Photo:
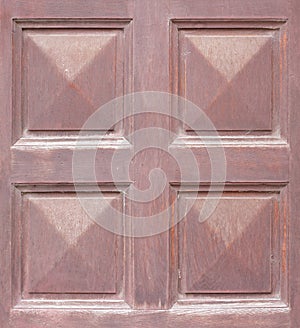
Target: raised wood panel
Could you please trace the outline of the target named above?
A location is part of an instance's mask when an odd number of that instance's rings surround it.
[[[127,92],[130,84],[129,67],[130,58],[128,51],[130,46],[129,35],[127,31],[129,20],[114,21],[110,20],[74,20],[70,21],[66,20],[36,20],[15,20],[14,25],[15,30],[14,41],[15,46],[14,55],[15,66],[14,71],[15,84],[14,89],[15,96],[14,103],[14,108],[16,119],[14,126],[16,138],[26,134],[41,132],[52,133],[64,131],[78,131],[89,117],[93,113],[103,105]],[[122,125],[114,126],[106,126],[99,121],[99,131],[118,130]],[[114,109],[111,114],[113,123],[116,114]]]
[[[24,33],[24,79],[27,83],[24,93],[25,106],[28,112],[28,122],[27,129],[32,130],[78,130],[89,116],[98,108],[116,96],[116,73],[117,33],[100,31],[53,31],[44,32],[40,31],[28,31]],[[93,79],[95,73],[102,81]],[[123,80],[119,75],[118,80]]]
[[[299,252],[297,196],[299,192],[298,119],[299,90],[298,67],[299,13],[297,1],[275,0],[244,1],[232,0],[199,1],[195,0],[62,1],[3,1],[1,3],[0,78],[1,118],[0,122],[1,166],[1,216],[3,220],[0,231],[0,326],[7,327],[153,327],[180,327],[184,326],[293,328],[299,326]],[[82,120],[93,111],[91,103],[106,101],[106,97],[136,91],[157,90],[189,95],[196,103],[200,97],[208,101],[217,85],[220,97],[208,108],[224,142],[227,164],[226,189],[220,211],[216,213],[214,231],[221,226],[220,217],[235,209],[236,204],[240,208],[262,209],[263,219],[252,219],[247,215],[241,219],[250,222],[245,231],[253,225],[256,234],[238,243],[230,237],[240,234],[236,229],[214,242],[207,239],[208,224],[202,232],[195,223],[185,228],[188,235],[201,234],[208,247],[201,250],[201,256],[207,251],[216,255],[220,249],[233,247],[233,255],[240,251],[247,255],[236,264],[239,269],[244,264],[262,264],[257,270],[259,277],[270,275],[271,279],[251,279],[250,289],[244,279],[233,285],[236,274],[223,281],[215,279],[207,289],[187,281],[183,268],[182,237],[185,232],[183,224],[154,237],[130,239],[122,245],[122,238],[115,236],[115,243],[105,232],[93,227],[93,234],[110,245],[116,244],[114,255],[116,279],[103,273],[102,278],[108,279],[108,284],[93,293],[89,287],[94,285],[94,278],[71,285],[72,281],[59,282],[60,291],[45,284],[45,292],[37,290],[30,281],[41,269],[21,251],[28,249],[32,253],[51,254],[51,248],[59,255],[60,250],[51,242],[46,249],[48,227],[63,227],[66,239],[72,224],[59,225],[59,218],[68,213],[74,213],[76,235],[87,236],[89,229],[81,220],[85,217],[74,203],[74,190],[66,186],[72,183],[72,156],[74,141]],[[210,181],[211,164],[204,146],[188,127],[184,127],[171,147],[188,173],[187,181],[181,181],[178,167],[168,165],[167,172],[173,196],[185,182],[188,195],[196,195],[200,208],[202,191],[206,192]],[[120,142],[121,127],[138,129],[159,122],[163,128],[177,132],[167,118],[161,120],[158,114],[125,121],[114,129],[112,139],[102,142],[96,162],[96,180],[106,186],[112,186],[111,160],[116,149],[129,153],[130,145]],[[142,156],[129,179],[121,162],[117,183],[129,185],[131,179],[138,186],[146,186],[148,169],[165,163],[163,157],[156,155],[148,159]],[[141,211],[133,209],[138,214],[150,214],[173,203],[174,198],[167,195],[160,201],[141,205]],[[76,53],[77,68],[72,73],[72,55],[68,55],[67,68],[61,69],[61,58],[71,52],[77,42],[59,41],[60,37],[70,40],[80,40],[81,45]],[[91,69],[75,75],[75,71],[89,56],[89,51],[79,52],[90,45],[96,56],[90,63]],[[104,39],[108,36],[112,40],[104,48],[103,61],[108,62],[108,71],[102,64],[94,37]],[[194,153],[201,180],[197,179],[185,160],[189,149]],[[107,89],[97,89],[94,83],[101,79],[96,73],[98,68],[104,73]],[[53,102],[40,105],[39,100],[43,95],[45,85]],[[196,262],[199,253],[194,245],[188,244],[184,257],[192,253]],[[37,244],[41,243],[40,252],[30,238],[36,226],[43,236],[36,235]],[[93,134],[82,151],[87,153],[95,144]],[[41,65],[45,66],[41,76],[31,76]],[[177,212],[173,207],[166,219],[173,220]],[[272,242],[270,248],[257,248],[268,240]],[[10,192],[16,185],[17,190],[13,202]],[[253,56],[246,64],[241,64],[250,52]],[[69,238],[62,248],[66,250],[73,241]],[[202,79],[196,74],[199,69],[207,75]],[[36,47],[33,38],[44,39]],[[40,208],[47,213],[38,220]],[[88,175],[82,188],[93,179]],[[88,263],[94,254],[90,252],[86,257]],[[231,271],[232,267],[222,266],[223,271]],[[90,167],[84,158],[82,168]],[[120,268],[124,256],[124,274]],[[64,100],[58,97],[61,90],[64,94]],[[241,200],[247,192],[247,203]],[[45,84],[43,74],[49,75]],[[260,50],[252,52],[258,44]],[[243,49],[242,57],[236,53]],[[50,217],[52,212],[61,214]],[[93,269],[89,274],[98,275]],[[217,49],[218,56],[211,55]],[[256,251],[259,257],[250,255]]]
[[[218,131],[222,132],[226,131],[231,134],[240,134],[243,130],[249,134],[267,134],[283,132],[285,126],[281,126],[280,109],[283,93],[283,80],[286,76],[284,52],[286,45],[281,45],[284,32],[284,23],[263,22],[257,27],[256,22],[198,21],[174,21],[173,38],[173,69],[174,89],[182,96],[196,104],[211,120]],[[203,130],[195,117],[194,129]],[[181,114],[184,121],[185,113],[185,108],[180,108]],[[184,125],[185,131],[190,132],[190,127]]]
[[[109,294],[118,299],[123,287],[123,243],[121,237],[106,230],[98,224],[86,213],[79,200],[76,193],[69,188],[63,187],[36,187],[32,188],[21,186],[16,189],[15,202],[15,221],[14,240],[16,260],[15,269],[16,287],[21,280],[20,290],[15,292],[22,295],[16,295],[16,300],[36,298],[41,294],[43,299],[53,299],[53,295],[60,299],[59,293],[65,299],[84,298],[83,294],[94,298],[105,297]],[[91,208],[102,209],[101,219],[115,220],[116,224],[122,223],[123,197],[121,193],[104,191],[101,195],[94,192],[89,192],[88,189],[80,195],[82,200]],[[110,206],[118,210],[119,218],[111,217]]]
[[[222,196],[213,214],[205,222],[199,222],[199,214],[206,200],[206,193],[190,193],[181,195],[179,203],[179,213],[184,213],[185,209],[192,207],[180,224],[179,236],[180,260],[179,266],[181,275],[180,286],[180,292],[184,294],[219,293],[226,294],[272,293],[272,273],[271,266],[272,258],[280,256],[278,254],[274,255],[274,247],[276,243],[274,234],[278,226],[273,229],[273,225],[278,223],[278,214],[275,210],[276,196],[271,194],[242,192],[238,193],[226,191]]]

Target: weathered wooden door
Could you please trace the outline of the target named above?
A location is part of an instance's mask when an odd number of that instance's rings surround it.
[[[0,327],[73,327],[300,327],[300,201],[300,111],[299,72],[300,6],[298,0],[125,0],[60,0],[1,0],[0,127],[1,202],[0,211]],[[109,203],[116,212],[102,210],[102,219],[120,224],[118,234],[92,220],[78,199],[78,191],[74,185],[73,157],[79,132],[86,121],[98,108],[114,98],[135,92],[157,91],[178,95],[191,101],[210,118],[219,136],[220,145],[210,129],[206,130],[197,116],[193,128],[183,122],[190,122],[185,106],[178,106],[172,101],[159,112],[133,114],[113,126],[89,130],[80,149],[82,155],[96,148],[95,174],[102,198],[96,201]],[[151,186],[151,169],[163,169],[167,183],[161,195],[145,202],[129,201],[128,192],[132,186],[143,191]],[[131,217],[151,217],[158,212],[170,228],[136,237],[125,221]],[[138,135],[129,142],[127,136],[138,130],[147,130],[149,148],[138,151],[129,163],[129,174],[125,169],[125,160],[116,166],[117,176],[112,176],[112,162],[116,153],[126,159],[140,139]],[[209,147],[225,151],[226,181],[213,180],[208,151]],[[173,135],[169,153],[151,146],[152,139],[160,140],[162,129]],[[199,214],[209,192],[218,202],[208,219],[199,222]],[[79,183],[85,202],[94,202],[94,184],[88,178]],[[187,159],[191,153],[200,176],[196,176]],[[210,188],[221,184],[224,191],[214,194]],[[181,168],[189,174],[184,180],[180,174]],[[82,167],[88,169],[88,165],[83,159]],[[121,233],[125,225],[128,233]]]

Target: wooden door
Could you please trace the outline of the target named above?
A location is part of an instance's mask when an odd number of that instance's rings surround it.
[[[0,327],[184,327],[300,327],[300,289],[299,266],[300,228],[299,216],[300,178],[299,97],[300,8],[297,0],[201,0],[112,0],[12,1],[1,0],[0,129],[1,158],[0,297]],[[115,233],[91,220],[79,201],[73,178],[72,163],[77,138],[83,124],[97,109],[111,100],[131,93],[148,91],[164,92],[181,96],[194,103],[210,118],[219,136],[226,160],[226,181],[211,180],[212,173],[207,148],[219,148],[209,130],[204,130],[196,117],[193,129],[184,123],[188,120],[185,108],[171,105],[163,108],[163,112],[132,115],[117,124],[96,144],[97,137],[110,127],[104,126],[96,131],[90,130],[80,150],[82,154],[97,148],[95,163],[96,182],[101,190],[101,201],[111,203],[120,223],[126,217],[149,216],[170,207],[162,217],[171,228],[149,236]],[[125,137],[134,131],[153,127],[164,129],[175,135],[171,147],[172,153],[191,176],[183,180],[177,167],[166,152],[152,148],[137,153],[130,163],[130,175],[120,164],[117,179],[111,174],[111,164],[116,152],[128,159],[136,142],[127,142]],[[140,204],[128,200],[127,191],[133,183],[140,190],[148,189],[150,171],[156,168],[163,169],[168,183],[159,198]],[[218,198],[217,206],[206,221],[199,222],[199,213],[212,186],[218,186],[222,181],[224,191],[209,197]],[[95,201],[92,181],[85,179],[80,186],[86,202]],[[201,175],[197,178],[186,160],[191,152]],[[108,210],[101,214],[108,221],[116,219]],[[160,134],[150,133],[147,140],[157,139]],[[178,224],[173,224],[182,213],[183,217]],[[191,201],[192,207],[185,211]]]

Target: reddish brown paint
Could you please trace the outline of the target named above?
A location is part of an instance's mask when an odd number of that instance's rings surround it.
[[[214,0],[216,1],[148,0],[108,1],[1,1],[0,65],[0,92],[1,195],[0,217],[0,327],[178,327],[187,326],[296,328],[300,325],[299,197],[300,197],[299,112],[299,29],[300,8],[297,0],[259,0],[259,1]],[[72,272],[78,267],[78,258],[68,261],[68,267],[55,273],[64,281],[40,284],[38,290],[29,289],[32,277],[27,262],[28,256],[53,258],[57,255],[53,246],[40,244],[39,251],[34,247],[28,247],[35,239],[27,233],[30,212],[37,223],[42,206],[33,214],[28,207],[28,199],[40,195],[42,199],[62,198],[64,194],[74,198],[74,187],[72,186],[72,148],[74,144],[74,135],[87,116],[77,108],[76,115],[69,110],[79,105],[72,91],[77,90],[81,96],[84,90],[67,81],[64,85],[68,90],[60,102],[58,120],[49,122],[51,116],[39,102],[40,86],[33,78],[27,86],[26,70],[40,67],[54,88],[56,83],[63,83],[61,73],[54,70],[43,70],[51,58],[35,47],[34,61],[27,51],[29,44],[26,38],[29,29],[43,37],[47,45],[47,34],[63,30],[67,37],[79,28],[82,34],[91,32],[94,28],[102,34],[111,32],[119,42],[107,50],[102,58],[100,53],[93,69],[103,70],[104,80],[110,81],[108,89],[95,90],[99,77],[90,72],[80,78],[89,83],[91,94],[87,99],[97,107],[111,97],[134,91],[156,90],[190,96],[202,108],[201,100],[208,95],[195,92],[195,85],[206,85],[193,70],[205,72],[208,94],[211,90],[228,87],[222,79],[214,77],[216,67],[224,64],[208,64],[198,48],[187,46],[185,37],[189,34],[208,36],[215,33],[225,38],[232,34],[260,36],[266,33],[270,37],[251,67],[237,73],[244,87],[242,99],[226,93],[220,105],[213,109],[213,118],[224,141],[228,172],[224,195],[232,194],[231,202],[245,192],[253,203],[265,194],[267,199],[272,198],[273,207],[253,215],[255,226],[245,238],[249,244],[254,243],[259,251],[246,257],[240,256],[236,268],[251,264],[252,274],[243,286],[243,278],[236,285],[230,272],[213,272],[217,284],[197,285],[201,261],[216,251],[220,246],[229,259],[230,247],[221,247],[219,240],[215,244],[208,240],[199,253],[191,235],[197,231],[191,220],[184,221],[169,231],[153,237],[135,239],[114,237],[97,227],[94,233],[116,247],[112,253],[98,250],[103,266],[111,267],[111,275],[100,275],[96,268],[99,260],[95,254],[87,254],[86,261],[92,264],[89,280],[81,284],[80,281],[86,275],[78,270],[78,280],[68,281],[67,268]],[[167,168],[170,185],[161,198],[142,207],[131,204],[132,214],[152,214],[157,208],[164,209],[178,193],[178,187],[181,182],[178,167],[169,165],[168,159],[156,153],[141,154],[133,166],[133,177],[139,187],[148,187],[144,177],[152,166],[158,164]],[[179,133],[178,141],[185,141],[190,146],[201,168],[203,185],[199,194],[207,192],[211,168],[206,151],[187,128],[157,116],[140,117],[124,122],[114,129],[115,139],[121,138],[123,132],[130,132],[133,127],[163,126]],[[127,147],[119,148],[111,137],[109,147],[101,149],[96,160],[97,177],[105,192],[110,195],[117,192],[112,184],[110,164],[113,151],[127,152]],[[261,81],[267,81],[262,88],[258,88],[257,100],[249,97],[255,88],[250,79],[253,71],[263,74]],[[111,82],[109,73],[102,68],[103,61],[115,61],[116,79]],[[194,195],[198,193],[197,181],[184,181],[185,195]],[[51,235],[47,226],[36,225],[41,235],[55,243],[57,235]],[[186,148],[173,144],[177,156],[185,158]],[[84,252],[93,246],[93,238],[86,236]],[[181,52],[182,47],[192,52],[185,70],[186,55]],[[267,233],[260,233],[258,221],[265,223],[261,226]],[[235,229],[228,226],[229,235],[234,237]],[[270,99],[264,99],[264,93],[273,92]],[[118,184],[128,183],[125,174]],[[172,221],[180,209],[173,208]],[[47,213],[40,214],[40,218],[47,221]],[[183,225],[191,224],[186,235]],[[265,56],[271,56],[272,68]],[[114,257],[115,268],[111,266],[111,258]],[[257,272],[261,284],[254,278]],[[95,294],[89,289],[98,287]],[[230,213],[230,205],[223,212]],[[271,239],[270,249],[265,248]],[[239,207],[242,213],[245,203]]]

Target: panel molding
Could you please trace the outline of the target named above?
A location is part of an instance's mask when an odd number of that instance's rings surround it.
[[[46,141],[56,139],[74,138],[78,135],[79,129],[56,129],[52,130],[46,129],[28,129],[28,109],[25,105],[24,84],[24,69],[22,64],[24,60],[24,42],[23,38],[25,33],[31,32],[39,32],[43,33],[51,31],[55,32],[64,31],[77,31],[82,33],[95,32],[100,31],[104,33],[114,32],[118,36],[116,42],[116,63],[115,90],[115,98],[131,92],[132,88],[132,59],[131,55],[132,51],[132,18],[126,18],[95,19],[81,18],[76,19],[60,18],[35,19],[31,18],[24,19],[20,18],[14,18],[13,21],[13,77],[13,130],[12,142],[13,144],[20,140],[24,139],[25,143],[28,139],[38,139],[42,138]],[[118,142],[122,137],[124,130],[128,129],[123,120],[113,126],[113,130],[100,128],[96,131],[90,131],[91,135],[108,134],[108,139]]]
[[[32,292],[24,290],[24,281],[25,275],[24,266],[28,267],[28,263],[24,261],[25,250],[24,245],[26,238],[28,222],[24,222],[26,212],[24,208],[30,199],[41,199],[45,197],[48,199],[64,198],[76,200],[76,193],[74,185],[70,184],[17,184],[12,186],[12,254],[12,304],[14,309],[49,308],[79,308],[108,309],[119,308],[125,309],[129,307],[125,301],[125,289],[127,276],[125,268],[125,250],[126,244],[123,236],[114,235],[103,228],[99,228],[106,234],[110,234],[114,237],[115,251],[115,277],[116,288],[114,292],[71,292]],[[121,196],[123,212],[124,192],[128,186],[125,185],[116,185],[99,185],[105,197],[112,197]],[[88,197],[93,197],[99,190],[94,185],[83,184],[75,188]]]
[[[235,128],[233,132],[228,129],[218,129],[221,138],[225,140],[231,140],[245,141],[262,140],[269,141],[276,140],[280,142],[287,139],[288,134],[287,127],[287,120],[288,116],[287,109],[287,51],[286,49],[288,20],[285,18],[267,18],[260,19],[246,18],[242,19],[230,18],[221,18],[201,19],[191,18],[190,20],[173,18],[171,21],[170,36],[171,41],[170,52],[173,55],[171,59],[170,70],[170,77],[172,93],[182,96],[179,84],[183,83],[180,77],[180,33],[190,33],[193,31],[200,31],[213,33],[216,31],[252,31],[252,33],[274,33],[272,55],[273,59],[272,66],[276,68],[273,73],[272,82],[273,87],[272,96],[272,126],[271,130],[259,129],[239,129]],[[187,137],[195,135],[188,127],[184,127],[181,122],[173,123],[173,128],[179,130],[182,137]],[[205,135],[206,131],[197,131],[197,134]],[[178,112],[179,110],[178,106],[174,106],[172,110]],[[278,81],[276,85],[274,80]]]
[[[180,292],[180,283],[183,274],[180,263],[181,246],[180,237],[183,221],[179,222],[174,231],[175,248],[177,249],[177,256],[176,261],[178,265],[178,276],[177,286],[178,290],[177,299],[172,309],[185,311],[189,308],[201,311],[204,308],[213,310],[231,308],[282,308],[289,309],[288,284],[288,269],[289,254],[287,250],[287,246],[289,242],[289,235],[288,226],[289,222],[288,209],[288,193],[289,187],[288,183],[275,183],[271,184],[261,183],[225,183],[224,193],[245,194],[261,197],[271,197],[273,201],[274,216],[272,220],[271,233],[272,238],[271,247],[271,256],[270,260],[272,273],[271,279],[272,287],[271,293],[252,293],[248,294],[232,293],[187,293],[185,294]],[[216,186],[216,192],[219,192],[219,184],[210,185],[204,184],[171,184],[172,188],[177,191],[178,196],[183,195],[197,194],[202,195],[208,191],[210,187]],[[175,214],[178,215],[178,209]]]

